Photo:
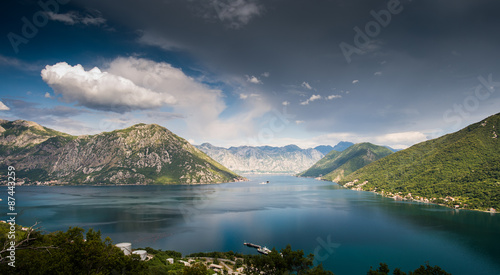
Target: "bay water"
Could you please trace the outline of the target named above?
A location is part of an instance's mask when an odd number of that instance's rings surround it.
[[[398,267],[405,271],[413,270],[423,264],[437,265],[454,274],[500,274],[500,215],[473,211],[455,210],[439,206],[421,203],[396,201],[368,192],[354,191],[342,188],[334,183],[284,175],[246,175],[251,181],[213,185],[133,186],[21,186],[16,188],[17,222],[27,227],[38,221],[44,231],[51,232],[77,226],[101,231],[104,238],[110,236],[114,243],[131,242],[134,249],[147,246],[158,249],[179,251],[185,254],[197,252],[222,251],[233,251],[248,254],[257,253],[255,249],[244,246],[243,241],[279,249],[291,244],[293,250],[302,249],[306,254],[315,253],[315,264],[322,263],[325,268],[337,274],[366,274],[370,266],[377,267],[380,262],[388,263],[391,269]],[[7,190],[0,195],[5,203]]]

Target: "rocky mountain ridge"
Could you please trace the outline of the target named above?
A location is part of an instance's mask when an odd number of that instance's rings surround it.
[[[214,146],[208,143],[196,146],[196,147],[211,157],[231,170],[242,173],[286,173],[293,174],[304,170],[310,167],[324,156],[321,152],[313,148],[303,149],[295,145],[289,145],[282,147],[262,146],[258,147],[248,146],[243,146],[226,148]]]
[[[0,121],[0,165],[4,166],[11,165],[15,167],[19,177],[24,177],[30,181],[53,181],[61,183],[78,184],[179,184],[217,183],[242,180],[243,179],[215,161],[184,140],[163,127],[153,124],[138,124],[125,129],[93,135],[77,137],[55,131],[41,126],[33,122],[17,120],[13,121]]]

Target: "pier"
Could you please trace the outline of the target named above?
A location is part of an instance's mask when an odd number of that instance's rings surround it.
[[[261,246],[256,244],[244,242],[243,244],[246,246],[253,248],[256,248],[258,252],[262,254],[267,255],[271,252],[271,250],[264,246]]]

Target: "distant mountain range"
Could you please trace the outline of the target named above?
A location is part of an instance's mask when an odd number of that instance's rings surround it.
[[[321,145],[313,148],[319,151],[323,154],[326,155],[333,150],[340,152],[341,152],[353,145],[355,144],[351,142],[342,141],[333,147],[329,145]]]
[[[230,147],[230,148],[219,147],[206,143],[199,145],[194,145],[199,149],[221,164],[238,173],[281,173],[296,174],[312,168],[312,171],[300,176],[313,177],[324,176],[337,168],[328,167],[319,173],[311,172],[317,169],[312,167],[326,155],[340,153],[348,150],[355,144],[351,142],[342,141],[334,146],[326,145],[322,145],[307,149],[302,149],[295,145],[288,145],[283,147],[261,146],[257,147],[249,146]],[[371,150],[377,152],[381,150],[387,153],[391,152],[380,146],[372,145],[378,148]],[[343,154],[350,156],[356,154],[349,150],[350,154]],[[361,163],[353,166],[360,168]],[[374,158],[379,159],[378,154]],[[361,162],[365,165],[369,162]],[[353,159],[350,163],[357,161]]]
[[[218,162],[227,167],[233,171],[241,173],[295,173],[307,169],[324,156],[324,154],[318,150],[312,148],[306,149],[302,149],[295,145],[290,145],[282,147],[260,146],[261,147],[243,146],[226,148],[214,146],[208,143],[205,143],[196,147]]]
[[[298,174],[298,176],[305,177],[320,177],[326,180],[337,181],[341,179],[362,167],[363,167],[370,163],[393,153],[390,149],[382,146],[378,146],[370,143],[360,143],[351,146],[341,152],[333,150],[307,170]]]
[[[11,165],[15,167],[17,176],[32,181],[77,184],[175,184],[179,183],[188,184],[229,182],[243,179],[215,161],[183,139],[174,134],[165,128],[154,124],[138,124],[125,129],[78,137],[55,131],[41,126],[33,122],[20,120],[14,121],[0,120],[0,166]]]
[[[499,136],[500,122],[500,113],[474,124],[470,125],[459,131],[445,136],[417,144],[407,149],[397,152],[370,164],[358,170],[339,181],[339,184],[353,189],[373,191],[398,199],[406,199],[443,204],[451,207],[494,211],[500,209],[500,140]]]

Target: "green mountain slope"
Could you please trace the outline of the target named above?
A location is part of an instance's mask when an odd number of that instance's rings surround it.
[[[330,152],[308,169],[298,174],[297,175],[297,176],[302,177],[319,177],[327,174],[332,171],[334,167],[338,166],[335,161],[336,161],[337,156],[342,153],[337,151],[334,150],[330,151]]]
[[[491,208],[500,208],[500,142],[498,136],[498,130],[500,126],[500,114],[496,114],[457,132],[435,139],[420,143],[375,162],[353,173],[339,182],[341,185],[358,189],[375,191],[390,196],[400,196],[410,199],[433,202],[455,207],[485,210]]]
[[[364,166],[374,161],[384,157],[392,153],[392,151],[387,148],[369,143],[360,143],[351,146],[343,151],[342,152],[332,151],[306,171],[302,172],[297,176],[308,177],[321,177],[326,180],[337,181]]]
[[[69,140],[76,138],[76,137],[41,126],[34,122],[22,120],[10,121],[4,120],[0,120],[0,154],[17,151],[33,146],[54,137],[58,137],[62,139]]]
[[[1,121],[0,126],[5,130],[0,135],[1,150],[0,161],[1,166],[11,165],[16,168],[18,176],[26,178],[32,181],[54,181],[72,184],[179,184],[216,183],[240,180],[241,178],[200,151],[184,140],[163,127],[156,125],[138,124],[125,129],[88,136],[75,137],[48,129],[32,122],[11,122]]]

